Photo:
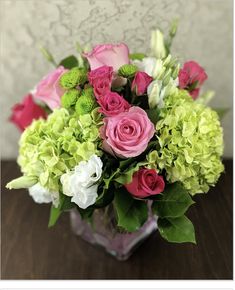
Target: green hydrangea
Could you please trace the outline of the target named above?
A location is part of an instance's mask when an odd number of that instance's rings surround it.
[[[92,154],[101,155],[101,151],[98,150],[99,138],[99,125],[97,125],[97,120],[99,119],[96,112],[78,117],[74,115],[70,115],[66,109],[63,108],[54,110],[47,120],[36,120],[23,132],[19,144],[20,145],[18,161],[24,176],[36,177],[42,186],[53,192],[53,191],[57,192],[60,188],[60,176],[69,170],[72,170],[80,161],[89,159]]]
[[[87,70],[84,68],[74,67],[69,71],[63,74],[60,79],[60,83],[62,87],[66,89],[70,89],[75,87],[78,85],[83,85],[87,80]]]
[[[223,152],[223,133],[217,113],[211,109],[193,101],[186,91],[178,90],[178,93],[168,96],[165,100],[165,106],[160,112],[160,120],[156,123],[157,136],[159,143],[159,148],[147,157],[152,165],[153,164],[153,157],[159,170],[165,169],[167,180],[171,183],[178,181],[182,182],[185,188],[192,194],[207,192],[210,186],[214,186],[220,175],[224,171],[224,167],[221,161],[221,156]]]
[[[72,106],[75,105],[76,102],[80,94],[80,91],[76,89],[71,89],[67,91],[61,98],[61,103],[62,107],[63,107],[67,109],[68,109]]]

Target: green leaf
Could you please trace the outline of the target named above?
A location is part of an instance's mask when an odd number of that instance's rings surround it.
[[[71,202],[71,197],[67,196],[64,195],[63,202],[61,205],[60,209],[63,211],[69,210],[75,207],[76,205],[75,203]]]
[[[154,108],[146,110],[146,112],[149,118],[153,124],[154,124],[158,123],[156,122],[159,121],[160,110],[157,108]]]
[[[226,114],[229,110],[229,108],[213,108],[214,111],[216,111],[220,119],[222,119]]]
[[[114,205],[114,207],[117,213],[118,225],[119,226],[123,228],[129,232],[132,232],[138,230],[146,221],[148,217],[148,212],[147,203],[144,201],[137,200],[132,197],[127,191],[124,187],[122,187],[115,192]]]
[[[159,231],[161,236],[169,242],[179,243],[190,242],[196,244],[194,227],[191,221],[185,216],[180,216],[182,217],[174,218],[159,218],[158,221],[158,225]]]
[[[91,206],[85,209],[83,209],[77,206],[78,207],[76,207],[80,214],[82,219],[84,219],[88,221],[89,222],[91,222],[92,215],[95,209],[93,206]]]
[[[73,208],[76,206],[75,204],[71,202],[71,197],[67,196],[63,194],[60,194],[60,202],[58,207],[57,208],[53,205],[51,206],[49,222],[48,227],[51,227],[55,225],[60,216],[62,212]]]
[[[59,208],[55,208],[53,205],[51,206],[50,215],[48,227],[51,227],[55,225],[62,212],[60,208],[58,207]]]
[[[143,53],[133,53],[129,55],[129,58],[132,60],[141,60],[145,57],[147,56]]]
[[[57,67],[56,61],[54,59],[52,55],[45,47],[41,46],[40,45],[40,50],[42,54],[45,58],[47,60],[51,63],[56,67]]]
[[[100,194],[96,200],[95,205],[94,203],[95,208],[101,208],[106,206],[111,203],[114,197],[114,190],[113,186],[109,189],[105,188],[105,186],[104,185],[102,193]]]
[[[132,181],[132,177],[135,172],[139,170],[139,167],[143,166],[149,163],[146,161],[142,161],[144,162],[140,162],[133,166],[132,168],[128,169],[124,172],[119,174],[114,180],[119,183],[122,184],[127,184],[131,182]]]
[[[175,217],[179,217],[185,214],[185,213],[188,209],[194,202],[188,193],[180,183],[174,183],[167,186],[162,194],[155,197],[152,207],[153,212],[157,215],[162,218],[169,217],[173,218]]]
[[[71,69],[74,67],[77,67],[78,65],[78,61],[76,57],[72,55],[70,56],[69,56],[62,60],[59,64],[60,65],[64,66],[64,68]]]

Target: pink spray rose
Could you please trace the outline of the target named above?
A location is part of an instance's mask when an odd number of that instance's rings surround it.
[[[141,168],[141,169],[133,174],[132,181],[131,183],[125,185],[126,189],[135,197],[139,198],[143,198],[158,194],[164,191],[165,183],[163,177],[157,174],[156,170],[154,169]]]
[[[98,100],[102,97],[109,92],[110,92],[111,88],[110,82],[106,79],[99,79],[98,81],[97,79],[96,85],[94,87],[94,94],[97,99]]]
[[[111,66],[107,66],[105,65],[93,70],[92,70],[88,73],[88,77],[89,81],[92,86],[95,86],[97,81],[101,79],[105,79],[109,81],[111,85],[111,83],[113,72],[113,68]]]
[[[62,66],[59,66],[59,67],[43,78],[37,86],[36,91],[34,95],[35,98],[40,100],[46,104],[47,104],[50,109],[52,110],[56,108],[60,107],[60,103],[62,95],[65,93],[65,90],[61,87],[59,82],[60,78],[64,73],[69,71]]]
[[[184,64],[184,65],[182,69],[180,69],[179,74],[179,85],[180,89],[187,89],[192,97],[195,99],[197,98],[199,94],[199,90],[201,86],[207,78],[207,75],[202,67],[197,63],[193,61],[189,61]]]
[[[115,116],[111,117],[104,118],[104,125],[101,130],[101,136],[103,139],[103,146],[104,150],[110,153],[119,157],[124,158],[134,157],[139,155],[146,149],[148,144],[150,140],[153,136],[155,131],[153,123],[149,119],[145,111],[139,107],[133,107],[129,108],[129,111],[121,113]]]
[[[136,73],[134,79],[132,83],[132,91],[135,91],[136,95],[139,96],[145,94],[147,90],[147,88],[152,81],[154,79],[146,73],[140,71]]]
[[[100,67],[105,65],[107,66],[111,66],[115,72],[123,65],[129,63],[129,50],[127,46],[123,43],[116,45],[110,44],[98,45],[94,47],[92,51],[88,53],[84,53],[84,56],[87,58],[90,65],[91,70],[93,70]]]
[[[10,121],[14,123],[22,132],[25,128],[31,124],[34,119],[36,120],[37,119],[42,118],[46,119],[47,115],[43,108],[38,105],[34,103],[33,98],[31,94],[27,94],[24,98],[22,102],[17,104],[12,107],[12,114],[10,118]]]
[[[113,73],[113,68],[109,66],[103,66],[89,72],[88,74],[88,78],[90,83],[94,88],[94,93],[97,98],[97,99],[105,94],[110,91]]]
[[[108,92],[103,96],[98,99],[98,102],[101,107],[100,112],[107,116],[111,117],[123,112],[128,111],[131,106],[130,105],[124,98],[117,93],[113,92],[109,91],[111,92]]]

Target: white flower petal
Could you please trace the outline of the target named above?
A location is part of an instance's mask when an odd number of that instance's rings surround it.
[[[80,208],[85,209],[91,205],[94,204],[98,195],[97,193],[98,185],[93,185],[93,186],[86,188],[88,187],[83,187],[81,186],[78,190],[77,188],[77,193],[72,197],[71,201],[77,204]]]
[[[63,187],[63,193],[68,196],[73,196],[72,191],[70,185],[70,179],[72,174],[70,173],[66,173],[62,175],[60,179],[61,182]]]
[[[47,189],[43,187],[38,183],[29,188],[29,193],[30,195],[36,203],[48,203],[53,202],[54,206],[57,207],[59,203],[59,193],[57,192],[51,192],[47,190]]]
[[[63,186],[63,190],[64,194],[68,196],[72,196],[71,201],[75,203],[80,207],[84,209],[94,203],[98,195],[97,192],[98,187],[97,182],[101,177],[102,173],[102,168],[103,164],[100,158],[96,155],[92,155],[88,161],[82,161],[76,166],[74,170],[61,176],[61,182]]]

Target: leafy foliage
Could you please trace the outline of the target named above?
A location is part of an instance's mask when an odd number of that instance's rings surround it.
[[[50,214],[49,222],[48,227],[50,227],[54,226],[62,213],[62,212],[73,208],[76,206],[75,204],[71,202],[71,197],[69,197],[63,194],[60,194],[60,203],[58,207],[57,208],[52,205],[51,207]]]
[[[118,226],[122,227],[123,228],[129,232],[132,232],[138,230],[146,221],[148,217],[148,211],[147,204],[145,201],[139,200],[134,199],[125,189],[126,188],[122,187],[115,192],[114,205],[117,214],[117,218]]]
[[[168,185],[164,191],[161,195],[157,195],[153,202],[152,209],[155,214],[161,218],[174,218],[179,217],[185,214],[189,207],[194,203],[192,199],[188,193],[183,187],[179,182]]]
[[[71,55],[67,57],[60,62],[59,65],[61,65],[68,69],[73,69],[71,68],[76,67],[78,66],[78,62],[77,58],[73,55]]]
[[[159,218],[158,221],[159,232],[163,238],[170,242],[179,243],[190,242],[196,244],[195,236],[194,227],[191,221],[185,216],[180,216],[182,217],[172,218]]]

